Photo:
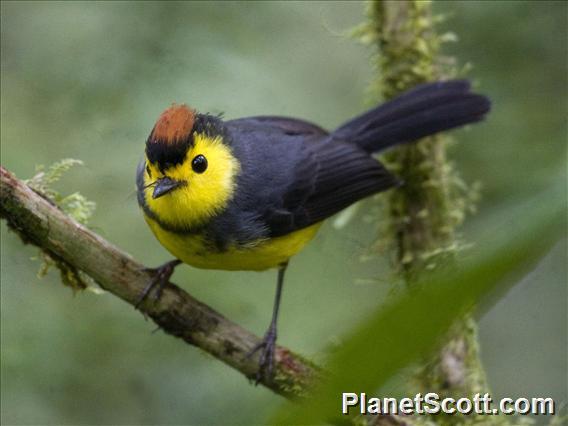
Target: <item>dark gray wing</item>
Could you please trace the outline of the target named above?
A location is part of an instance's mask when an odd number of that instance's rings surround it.
[[[282,198],[282,203],[274,208],[268,209],[265,215],[265,220],[269,225],[272,236],[283,235],[319,222],[335,214],[359,200],[397,185],[399,181],[375,159],[368,154],[349,143],[332,140],[328,140],[311,148],[302,164],[298,164],[295,171],[295,179],[290,182]]]
[[[257,234],[261,228],[265,236],[276,237],[310,226],[329,217],[361,199],[396,185],[398,181],[375,159],[356,145],[331,138],[326,131],[315,125],[299,120],[280,117],[253,117],[225,122],[227,135],[241,164],[237,194],[222,219],[225,228],[246,218],[242,234],[250,235],[254,229]],[[233,226],[232,233],[237,232]]]

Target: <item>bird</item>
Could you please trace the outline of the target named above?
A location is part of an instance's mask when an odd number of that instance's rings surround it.
[[[157,240],[176,258],[153,270],[153,277],[141,294],[137,306],[138,308],[155,288],[153,298],[157,300],[177,265],[184,263],[197,268],[228,270],[257,270],[278,269],[272,317],[264,338],[246,355],[250,357],[258,352],[257,382],[273,374],[278,316],[285,274],[289,261],[313,239],[324,220],[366,197],[404,184],[383,166],[375,154],[396,145],[409,143],[433,134],[483,120],[490,110],[491,102],[486,96],[472,92],[468,80],[447,80],[421,84],[393,99],[375,107],[330,131],[305,120],[278,116],[256,116],[223,121],[221,116],[198,112],[185,104],[172,104],[159,116],[145,143],[145,156],[139,164],[136,175],[137,199],[146,221]]]

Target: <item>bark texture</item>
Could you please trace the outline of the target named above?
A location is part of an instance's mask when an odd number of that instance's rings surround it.
[[[94,279],[102,288],[134,306],[141,293],[152,278],[144,266],[109,242],[63,213],[53,203],[33,190],[0,165],[0,216],[7,221],[8,226],[20,236],[24,242],[36,245],[54,260],[67,273],[82,272]],[[140,308],[142,313],[153,320],[162,330],[204,350],[249,378],[253,378],[257,370],[257,356],[247,359],[245,355],[259,342],[259,338],[193,297],[172,283],[168,283],[158,301],[148,300]],[[277,347],[275,373],[272,380],[262,379],[261,384],[286,397],[302,396],[322,372],[318,367],[283,347]]]
[[[446,157],[448,137],[437,134],[410,145],[396,147],[385,156],[386,164],[406,182],[403,187],[388,194],[387,207],[390,218],[387,234],[391,237],[395,255],[395,266],[408,287],[414,285],[417,279],[440,265],[452,262],[460,244],[456,229],[463,221],[470,194]],[[444,38],[436,33],[431,1],[418,0],[374,0],[369,3],[369,21],[366,38],[374,42],[378,52],[376,59],[377,75],[374,93],[386,99],[390,99],[419,84],[451,77],[455,72],[447,65],[451,60],[440,61],[439,48]],[[425,361],[416,377],[420,391],[437,392],[445,396],[463,397],[486,392],[488,387],[479,356],[476,322],[469,315],[454,324],[444,344],[433,358]],[[440,423],[465,422],[462,416],[439,418]],[[468,420],[475,421],[475,415]]]

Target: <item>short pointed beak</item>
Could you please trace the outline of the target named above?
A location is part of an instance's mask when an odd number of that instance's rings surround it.
[[[153,191],[152,198],[155,199],[160,197],[183,185],[183,182],[181,181],[174,180],[168,177],[158,179]]]

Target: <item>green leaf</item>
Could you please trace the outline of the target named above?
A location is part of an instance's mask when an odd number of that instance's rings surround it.
[[[412,290],[392,300],[374,313],[348,336],[343,338],[344,345],[331,357],[328,368],[331,373],[327,381],[316,387],[311,397],[294,405],[286,404],[274,417],[274,423],[298,424],[315,424],[327,421],[338,421],[342,416],[341,412],[342,392],[348,392],[372,394],[403,368],[433,350],[441,336],[459,316],[465,313],[507,283],[512,283],[534,267],[536,263],[550,248],[553,244],[565,235],[565,194],[562,186],[540,196],[520,209],[511,212],[504,223],[494,224],[485,237],[476,242],[476,247],[469,256],[450,271],[441,271],[429,276]],[[357,408],[353,413],[358,414]]]

